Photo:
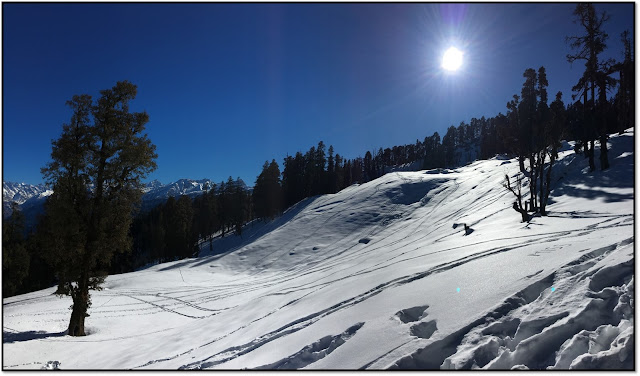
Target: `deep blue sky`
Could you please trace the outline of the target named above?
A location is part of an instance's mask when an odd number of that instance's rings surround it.
[[[3,3],[3,180],[36,184],[42,182],[40,168],[49,161],[52,139],[57,138],[72,113],[64,103],[75,94],[87,93],[95,96],[124,78],[139,86],[132,110],[146,110],[151,117],[146,129],[158,149],[158,169],[148,177],[167,183],[182,178],[210,178],[216,181],[239,176],[252,186],[265,160],[275,159],[281,166],[284,155],[307,150],[321,140],[347,158],[362,156],[368,150],[415,142],[438,131],[443,136],[448,126],[503,112],[512,95],[520,93],[525,68],[546,66],[551,100],[562,89],[565,103],[570,100],[570,90],[583,72],[583,63],[567,64],[565,56],[570,50],[563,38],[584,32],[571,21],[575,4],[173,4],[21,4]],[[599,11],[606,10],[611,18],[604,28],[609,34],[609,49],[601,56],[621,59],[620,33],[627,28],[633,33],[634,3],[595,5]],[[453,43],[466,53],[462,71],[446,75],[440,67],[441,54]]]

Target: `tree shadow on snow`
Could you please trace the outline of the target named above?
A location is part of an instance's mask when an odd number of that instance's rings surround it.
[[[552,192],[551,196],[559,197],[563,195],[582,198],[586,198],[591,200],[601,198],[608,202],[618,202],[628,200],[633,200],[633,193],[624,194],[608,192],[604,189],[619,188],[634,188],[634,168],[633,137],[622,137],[615,137],[609,140],[609,158],[610,168],[604,171],[600,170],[599,155],[600,151],[597,143],[595,153],[596,171],[588,172],[588,159],[581,155],[577,155],[566,165],[559,164],[558,168],[554,167],[554,175],[560,175]],[[574,173],[575,169],[579,169],[583,173]],[[566,171],[567,175],[563,176],[562,171]],[[577,187],[583,185],[589,188]]]
[[[574,211],[561,212],[557,211],[550,211],[548,214],[549,217],[566,218],[594,218],[615,217],[628,216],[632,216],[631,214],[627,215],[614,214],[604,213],[595,212],[590,210],[579,211]]]
[[[67,332],[66,330],[62,332],[52,333],[41,331],[14,332],[9,332],[3,331],[3,344],[18,342],[22,342],[27,341],[47,338],[54,337],[61,337],[66,336]]]
[[[164,267],[165,268],[158,269],[158,271],[165,271],[180,268],[189,264],[193,262],[193,260],[192,258],[188,258],[188,259],[181,261],[183,262],[178,262],[172,265]]]

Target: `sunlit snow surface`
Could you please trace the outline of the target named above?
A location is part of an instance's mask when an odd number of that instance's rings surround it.
[[[214,255],[204,243],[202,257],[157,265],[137,272],[107,277],[104,291],[92,292],[93,305],[86,323],[89,336],[78,338],[65,336],[72,300],[53,296],[53,288],[3,300],[3,369],[186,369],[295,368],[316,369],[453,368],[458,369],[633,368],[634,245],[633,222],[633,132],[610,138],[610,171],[588,173],[588,161],[565,146],[553,175],[554,189],[548,217],[536,217],[527,225],[511,207],[513,198],[501,185],[505,174],[515,175],[518,162],[498,157],[453,170],[390,173],[369,183],[303,201],[272,222],[249,225],[241,238],[229,237],[214,242]]]

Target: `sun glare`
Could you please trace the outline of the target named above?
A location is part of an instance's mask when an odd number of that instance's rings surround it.
[[[462,64],[463,52],[454,47],[450,47],[443,55],[442,63],[442,67],[446,70],[451,71],[455,71],[460,68]]]

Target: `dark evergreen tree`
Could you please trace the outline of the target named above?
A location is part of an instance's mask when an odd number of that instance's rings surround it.
[[[334,157],[334,149],[331,144],[328,150],[327,167],[327,181],[325,191],[325,193],[336,193],[336,178],[337,180],[336,171],[336,161]]]
[[[163,211],[161,207],[159,207],[150,213],[149,224],[149,237],[148,244],[150,252],[152,256],[148,261],[159,260],[165,260],[167,261],[171,259],[169,255],[168,256],[166,233],[167,233],[165,223]]]
[[[444,167],[444,155],[442,146],[440,142],[440,136],[437,131],[431,136],[425,137],[424,144],[424,152],[423,169],[431,169],[435,168]]]
[[[501,137],[509,152],[517,156],[517,157],[521,174],[525,172],[524,162],[527,154],[523,152],[526,145],[524,140],[521,137],[521,129],[523,128],[519,117],[520,97],[517,95],[513,95],[513,99],[507,103],[507,123],[501,123],[497,130]]]
[[[444,158],[444,162],[442,167],[453,167],[457,162],[455,157],[456,143],[456,136],[457,132],[456,128],[452,125],[447,129],[447,133],[445,135],[442,139],[442,151]]]
[[[365,172],[363,159],[360,157],[356,157],[351,162],[351,184],[356,183],[361,184],[366,182],[364,172]]]
[[[285,206],[288,207],[298,202],[307,196],[305,190],[305,157],[298,151],[294,157],[287,156],[284,161],[284,168],[282,172],[282,184]]]
[[[3,261],[2,270],[2,289],[3,297],[8,297],[16,294],[20,292],[23,286],[23,282],[29,273],[30,259],[24,235],[25,228],[24,217],[17,203],[13,202],[11,215],[2,222],[2,257]]]
[[[371,152],[367,151],[364,158],[363,163],[365,181],[369,181],[375,179],[374,175],[373,157]]]
[[[155,147],[143,132],[148,121],[147,113],[129,113],[129,102],[135,98],[137,90],[135,85],[125,81],[116,84],[113,88],[101,91],[101,97],[93,104],[90,95],[75,96],[68,103],[73,110],[71,124],[64,125],[61,137],[52,142],[52,159],[42,171],[44,178],[55,192],[47,200],[45,226],[47,253],[59,280],[57,294],[70,295],[73,300],[73,308],[68,330],[70,336],[85,336],[84,321],[91,303],[89,289],[98,289],[114,253],[129,251],[131,244],[129,236],[133,206],[141,197],[141,187],[140,179],[155,168]]]
[[[267,178],[267,199],[269,204],[267,213],[272,218],[279,214],[283,211],[283,195],[281,181],[281,174],[280,169],[276,161],[273,158],[270,164],[269,163]]]
[[[629,37],[629,31],[625,30],[621,35],[621,40],[623,44],[623,61],[614,67],[619,74],[619,85],[615,100],[615,107],[617,111],[617,128],[614,130],[621,134],[626,129],[634,126],[635,118],[635,68],[631,41]]]
[[[313,175],[312,182],[312,195],[316,195],[326,193],[326,164],[327,162],[325,150],[326,148],[322,140],[317,145],[314,161]]]
[[[558,157],[558,150],[560,146],[560,141],[563,137],[566,126],[566,112],[564,104],[562,100],[562,92],[557,92],[555,100],[550,104],[549,114],[550,120],[545,130],[545,140],[547,145],[545,149],[550,161],[546,167],[546,172],[543,177],[544,167],[544,159],[540,176],[541,181],[540,196],[540,212],[543,216],[547,214],[546,208],[551,189],[551,175],[553,166]]]
[[[244,182],[239,177],[234,181],[230,176],[226,184],[229,196],[230,227],[234,230],[236,235],[242,235],[242,227],[249,217],[249,209],[251,198],[245,188]]]
[[[47,253],[48,247],[48,239],[43,236],[45,232],[41,231],[42,223],[41,216],[39,216],[34,231],[29,234],[26,239],[26,245],[29,256],[29,270],[28,275],[23,281],[23,287],[20,291],[20,293],[35,291],[50,287],[56,284],[56,273],[48,261]]]
[[[272,219],[282,211],[282,189],[280,179],[280,170],[274,159],[270,164],[267,161],[263,166],[263,170],[256,180],[252,195],[255,213],[256,218]]]
[[[331,193],[335,193],[346,187],[345,186],[345,171],[344,160],[340,155],[336,153],[335,158],[335,171],[334,173],[335,179],[333,182],[333,186],[330,191]]]
[[[171,236],[172,242],[167,244],[171,251],[180,259],[194,256],[197,239],[197,230],[194,229],[193,223],[194,213],[191,198],[186,195],[182,195],[176,200],[171,200],[167,202],[167,209],[166,216],[168,225],[166,230]]]
[[[219,185],[216,204],[219,209],[218,212],[218,222],[220,226],[221,232],[221,236],[224,237],[230,221],[230,202],[228,198],[228,187],[223,180]]]
[[[596,128],[600,145],[600,160],[601,170],[609,169],[607,141],[609,132],[615,132],[616,126],[613,124],[617,121],[615,118],[614,107],[607,99],[607,90],[615,86],[616,80],[609,76],[614,72],[614,63],[610,61],[601,64],[601,68],[597,73],[596,78],[596,82],[598,90],[598,99],[594,113],[594,117],[597,125]]]
[[[580,59],[585,61],[585,70],[579,82],[573,87],[573,91],[584,98],[584,138],[582,143],[585,149],[585,154],[589,158],[590,170],[595,171],[594,152],[594,141],[597,136],[595,120],[596,104],[596,91],[600,65],[597,57],[606,47],[607,33],[602,29],[603,25],[609,18],[605,11],[598,15],[592,3],[579,3],[574,10],[574,23],[580,24],[585,30],[585,34],[580,36],[571,36],[566,38],[572,49],[576,50],[576,54],[567,54],[567,59],[570,64]],[[591,94],[591,101],[587,100],[589,90]]]

